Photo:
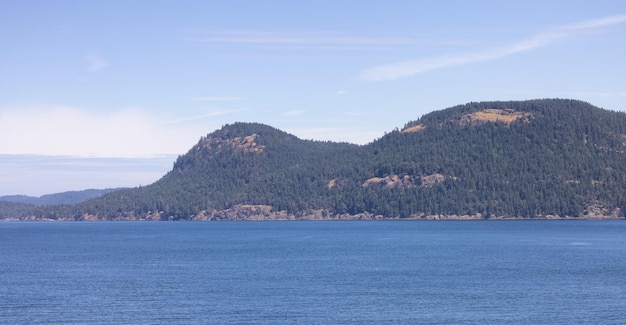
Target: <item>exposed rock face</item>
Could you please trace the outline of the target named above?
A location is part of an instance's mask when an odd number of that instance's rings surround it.
[[[362,185],[364,187],[368,187],[374,185],[376,185],[387,188],[393,188],[397,187],[408,188],[416,187],[415,180],[413,177],[406,175],[400,178],[397,174],[384,177],[375,177],[367,179]]]
[[[597,203],[587,206],[581,218],[598,219],[618,219],[621,214],[621,209],[617,208],[618,209],[614,209],[606,208],[601,202],[595,202]]]
[[[242,137],[239,136],[231,137],[228,131],[225,131],[217,136],[209,137],[205,137],[201,139],[200,143],[196,146],[196,150],[200,150],[207,149],[215,153],[221,152],[224,148],[229,147],[236,150],[245,152],[260,153],[265,149],[265,146],[257,144],[256,141],[257,135],[255,134]]]
[[[327,187],[329,190],[333,188],[336,184],[336,180],[335,179],[331,179],[328,184]]]
[[[345,185],[349,182],[349,180],[345,178],[335,178],[333,179],[332,179],[328,182],[327,187],[329,190],[336,187],[341,187]]]
[[[431,187],[436,184],[440,183],[446,180],[446,176],[442,174],[437,173],[426,176],[421,177],[421,186],[424,187]],[[451,177],[451,178],[456,180],[456,177]]]
[[[459,121],[459,125],[464,126],[471,126],[480,124],[488,122],[499,122],[509,124],[519,119],[524,119],[525,122],[529,122],[532,114],[525,112],[520,112],[513,109],[486,109],[479,111],[464,115],[463,115]]]
[[[521,119],[525,122],[530,122],[530,119],[534,116],[530,113],[517,111],[513,109],[497,109],[485,109],[464,115],[459,118],[452,118],[450,121],[463,127],[470,126],[475,126],[489,122],[497,122],[504,123],[508,125],[517,120]],[[424,131],[427,127],[423,124],[416,124],[402,130],[402,133],[414,133]],[[443,124],[439,124],[440,128]]]
[[[456,180],[459,178],[452,176],[448,176],[438,173],[429,175],[416,177],[407,175],[401,177],[397,175],[391,175],[384,177],[373,177],[366,180],[362,185],[363,188],[377,185],[386,188],[409,188],[418,187],[427,188],[447,180]]]
[[[402,130],[402,133],[407,133],[420,132],[424,130],[425,128],[425,126],[421,124],[417,124],[419,125],[413,125],[415,126],[408,127]]]

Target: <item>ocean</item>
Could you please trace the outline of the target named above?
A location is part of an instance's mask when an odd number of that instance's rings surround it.
[[[198,222],[0,222],[0,323],[6,324],[626,324],[626,221],[584,221],[346,221]]]

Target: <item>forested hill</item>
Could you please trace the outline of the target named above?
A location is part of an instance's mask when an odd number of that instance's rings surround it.
[[[37,197],[21,195],[0,196],[0,201],[12,202],[39,206],[48,205],[74,204],[86,201],[120,189],[86,189],[88,190],[74,191],[70,191],[45,195]]]
[[[269,126],[251,123],[234,123],[203,137],[191,150],[177,159],[171,171],[152,185],[114,192],[77,205],[44,210],[28,209],[9,215],[0,207],[0,216],[26,218],[119,220],[242,219],[435,218],[623,218],[626,208],[626,114],[604,110],[580,101],[551,99],[510,102],[492,102],[470,103],[430,113],[366,145],[302,140]]]

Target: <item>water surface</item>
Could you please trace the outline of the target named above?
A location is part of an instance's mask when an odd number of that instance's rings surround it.
[[[626,322],[626,221],[553,221],[339,222],[335,221],[293,222],[192,222],[0,223],[0,323],[14,324],[53,323],[159,323],[180,324],[199,323],[274,324],[278,323],[321,324],[440,323],[488,324],[521,323],[533,324],[622,323]]]

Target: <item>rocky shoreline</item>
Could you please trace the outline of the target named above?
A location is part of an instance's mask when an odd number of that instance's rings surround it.
[[[350,214],[332,214],[325,210],[311,210],[295,214],[284,211],[275,211],[270,205],[238,205],[231,208],[223,210],[202,211],[185,219],[177,219],[162,212],[150,212],[140,215],[131,212],[121,213],[115,216],[103,216],[91,214],[83,214],[79,216],[58,217],[54,219],[34,216],[20,217],[12,217],[0,219],[2,221],[173,221],[177,220],[186,221],[276,221],[317,220],[321,221],[362,220],[395,220],[418,221],[473,220],[622,220],[626,219],[620,216],[619,210],[611,211],[611,213],[601,213],[597,211],[581,216],[540,215],[531,217],[485,216],[479,213],[474,215],[434,215],[418,214],[407,217],[387,217],[370,213]]]

